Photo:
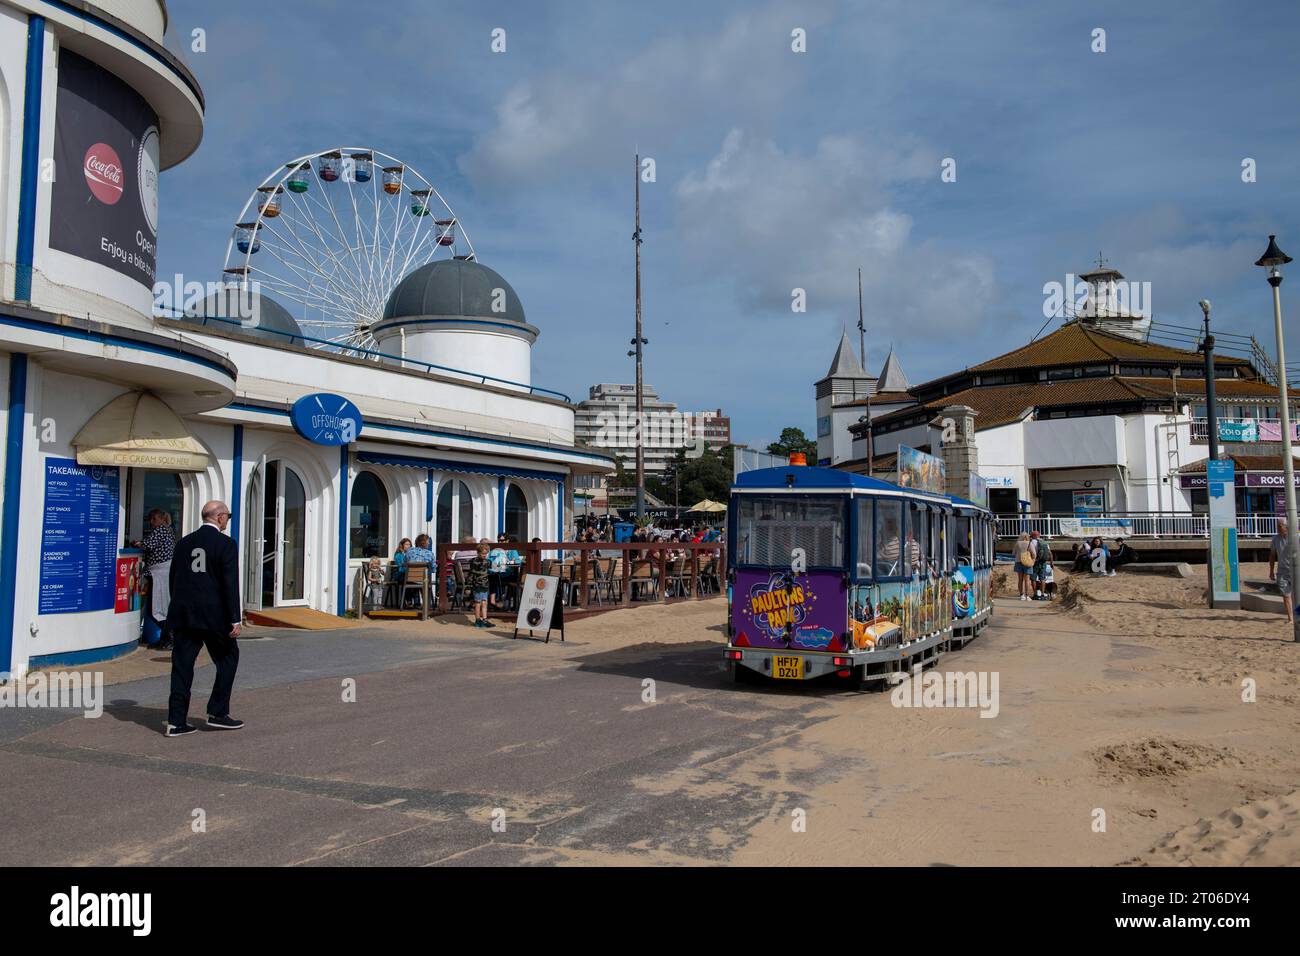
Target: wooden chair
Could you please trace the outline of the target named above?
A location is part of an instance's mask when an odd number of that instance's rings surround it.
[[[622,587],[624,564],[624,557],[620,555],[606,560],[612,562],[610,570],[607,576],[608,583],[613,600],[622,603]]]
[[[697,586],[701,596],[714,592],[714,585],[713,576],[715,572],[714,566],[716,559],[713,555],[706,556],[702,555],[699,559],[698,566],[698,579]]]
[[[615,590],[617,586],[621,586],[621,577],[616,581],[614,577],[614,569],[615,559],[609,557],[595,558],[596,573],[596,594],[598,603],[602,603],[602,590],[605,598],[611,601],[615,600]]]
[[[665,573],[666,579],[664,583],[665,596],[680,596],[683,586],[684,579],[683,575],[684,559],[669,559],[666,564]]]
[[[406,564],[406,574],[401,588],[399,604],[404,607],[406,602],[407,595],[414,591],[419,599],[422,620],[427,620],[429,612],[429,583],[431,579],[431,567],[429,563],[419,562]]]
[[[651,598],[657,596],[659,588],[659,581],[657,563],[649,559],[642,559],[633,560],[630,575],[631,599],[636,600],[638,584],[642,589],[642,599],[645,599],[645,590],[649,589]]]

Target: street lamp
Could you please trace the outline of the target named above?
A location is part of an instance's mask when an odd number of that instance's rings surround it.
[[[1211,304],[1209,300],[1203,299],[1198,303],[1204,314],[1204,337],[1199,349],[1204,353],[1206,388],[1206,408],[1209,449],[1209,460],[1217,459],[1219,455],[1215,385],[1213,359],[1214,338],[1210,331],[1210,318]]]
[[[1274,235],[1270,235],[1267,250],[1255,264],[1268,270],[1268,282],[1272,288],[1277,346],[1277,365],[1281,405],[1281,420],[1287,525],[1288,529],[1287,544],[1292,572],[1293,641],[1300,642],[1300,618],[1297,597],[1300,592],[1300,577],[1295,573],[1300,567],[1300,541],[1298,537],[1296,495],[1295,491],[1288,387],[1280,301],[1280,286],[1282,282],[1282,266],[1293,260],[1277,246]]]

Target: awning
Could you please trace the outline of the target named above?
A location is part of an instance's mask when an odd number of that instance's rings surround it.
[[[209,465],[209,457],[201,444],[193,438],[185,424],[167,404],[147,392],[133,391],[120,396],[101,408],[82,428],[72,440],[78,464],[121,466],[168,471],[204,471]]]
[[[548,472],[450,460],[361,451],[356,454],[357,462],[362,463],[408,467],[472,474],[481,474],[502,477],[530,478],[555,482],[564,482],[566,473]]]

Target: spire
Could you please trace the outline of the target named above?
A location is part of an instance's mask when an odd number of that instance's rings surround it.
[[[855,353],[855,349],[849,339],[847,331],[845,329],[826,378],[869,378]]]
[[[884,392],[905,391],[909,388],[909,384],[892,347],[890,351],[880,374],[877,384],[877,392]]]

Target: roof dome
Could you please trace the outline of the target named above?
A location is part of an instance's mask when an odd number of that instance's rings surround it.
[[[232,285],[213,292],[201,303],[196,302],[185,310],[185,319],[204,326],[232,331],[239,331],[263,339],[272,344],[305,346],[300,326],[286,308],[268,296],[260,293],[244,292]]]
[[[473,317],[526,324],[524,311],[516,293],[507,281],[496,271],[477,262],[460,259],[445,259],[428,263],[414,270],[401,281],[388,298],[381,321],[428,316],[453,317]]]

